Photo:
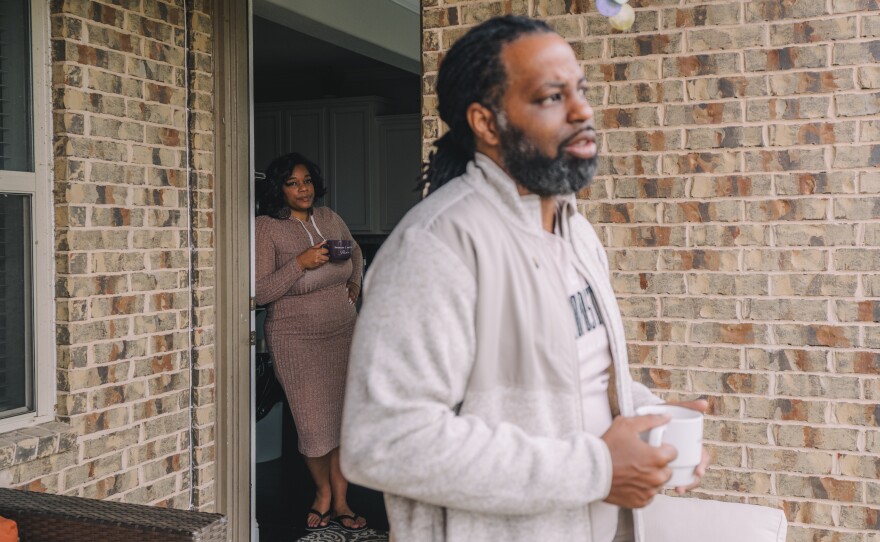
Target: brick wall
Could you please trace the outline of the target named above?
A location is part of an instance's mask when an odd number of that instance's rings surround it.
[[[608,247],[615,285],[626,320],[634,375],[668,399],[707,395],[713,407],[706,429],[714,460],[702,496],[783,507],[791,524],[789,541],[863,542],[880,540],[880,324],[880,154],[880,3],[876,0],[772,0],[701,2],[670,0],[632,0],[637,16],[632,32],[616,33],[589,3],[576,0],[511,0],[491,2],[432,0],[424,2],[424,130],[427,144],[440,133],[433,86],[440,54],[472,24],[505,11],[544,18],[572,43],[592,84],[590,95],[602,135],[600,174],[580,205]]]
[[[51,12],[56,273],[58,420],[71,425],[77,441],[62,453],[48,453],[6,469],[2,476],[16,487],[96,498],[174,507],[211,509],[213,501],[213,365],[212,184],[211,29],[209,1],[109,0],[51,0]]]

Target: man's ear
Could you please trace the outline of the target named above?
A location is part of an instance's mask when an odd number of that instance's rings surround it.
[[[481,146],[484,150],[497,148],[500,144],[495,115],[490,109],[478,103],[474,102],[467,109],[467,118],[471,129],[475,137],[475,142],[479,151]]]

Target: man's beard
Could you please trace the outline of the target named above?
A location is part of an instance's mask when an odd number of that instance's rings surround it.
[[[509,174],[522,186],[530,192],[542,197],[575,193],[586,187],[596,173],[598,154],[588,159],[581,159],[569,155],[563,149],[582,132],[577,132],[559,144],[556,158],[551,158],[542,153],[525,135],[521,130],[514,126],[503,116],[498,116],[499,135],[501,144],[501,159]]]

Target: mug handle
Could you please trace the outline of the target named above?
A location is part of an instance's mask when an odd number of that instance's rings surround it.
[[[663,425],[651,429],[649,433],[649,445],[653,447],[660,447],[662,444],[662,438],[667,428],[667,425]]]

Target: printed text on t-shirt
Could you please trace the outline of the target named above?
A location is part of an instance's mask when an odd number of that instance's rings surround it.
[[[590,286],[587,286],[585,289],[570,296],[570,302],[577,328],[577,337],[581,337],[586,333],[591,331],[603,323],[601,315],[598,311],[596,301]]]

